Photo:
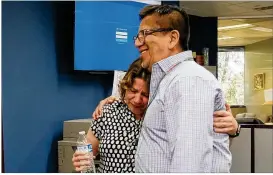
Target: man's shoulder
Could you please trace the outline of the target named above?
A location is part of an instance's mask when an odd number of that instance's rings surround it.
[[[187,61],[189,62],[184,62],[184,64],[181,64],[178,68],[176,72],[177,72],[177,76],[184,77],[200,77],[205,79],[216,80],[216,77],[209,71],[204,67],[199,65],[193,61]]]
[[[184,62],[186,63],[180,65],[169,75],[168,76],[165,81],[165,86],[169,86],[169,87],[174,84],[184,84],[189,81],[200,82],[202,82],[206,84],[212,88],[215,89],[221,88],[220,84],[216,77],[212,73],[202,66],[199,65],[192,61],[188,61],[190,62]]]

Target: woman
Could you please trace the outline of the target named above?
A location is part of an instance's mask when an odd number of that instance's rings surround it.
[[[93,121],[87,135],[88,141],[92,144],[93,150],[93,154],[96,155],[100,151],[100,164],[98,170],[100,172],[106,173],[111,172],[123,172],[127,173],[134,172],[134,157],[136,150],[137,143],[142,121],[142,118],[147,106],[148,102],[150,78],[150,74],[147,70],[142,68],[140,58],[132,63],[128,71],[125,75],[120,84],[119,88],[121,99],[116,101],[111,104],[104,105],[102,116],[97,120]],[[87,159],[82,154],[75,152],[72,160],[76,171],[81,171],[81,166],[84,163],[79,161]]]

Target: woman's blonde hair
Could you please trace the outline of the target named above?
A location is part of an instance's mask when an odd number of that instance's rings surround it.
[[[151,74],[147,69],[142,68],[141,63],[141,59],[138,58],[131,64],[127,72],[123,78],[120,82],[119,87],[119,92],[122,100],[124,100],[125,94],[127,89],[129,89],[133,87],[133,85],[135,78],[139,78],[144,80],[147,84],[148,90],[149,90]]]

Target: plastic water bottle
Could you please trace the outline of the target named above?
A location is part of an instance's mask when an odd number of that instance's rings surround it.
[[[86,138],[85,131],[80,131],[79,134],[79,136],[77,140],[77,151],[82,152],[89,156],[90,160],[89,158],[90,164],[86,166],[85,165],[82,171],[80,172],[83,173],[96,173],[95,168],[94,159],[93,161],[93,156],[92,145],[89,143],[88,143]]]

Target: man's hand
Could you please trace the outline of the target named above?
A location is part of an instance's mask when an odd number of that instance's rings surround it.
[[[92,115],[93,119],[96,120],[99,118],[102,112],[102,109],[105,104],[110,104],[117,100],[118,100],[118,98],[113,96],[111,96],[103,100],[101,100],[99,104],[96,108]]]
[[[220,133],[226,133],[230,135],[235,135],[238,127],[238,124],[236,120],[233,116],[231,112],[230,106],[227,104],[225,104],[226,108],[226,111],[218,111],[214,112],[213,117],[214,115],[214,124],[213,124],[215,132]]]
[[[226,111],[231,113],[232,112],[229,104],[225,103]]]

